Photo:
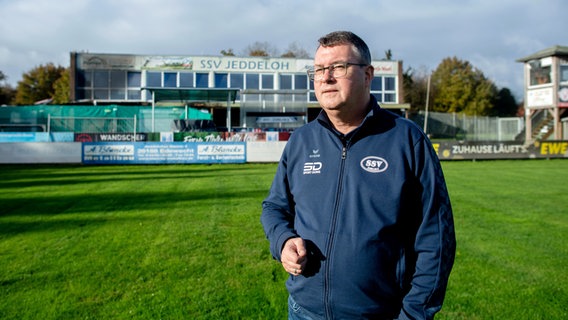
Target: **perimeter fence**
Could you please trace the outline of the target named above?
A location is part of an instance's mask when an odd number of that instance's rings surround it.
[[[450,113],[428,112],[421,111],[418,113],[409,115],[409,118],[416,123],[433,139],[442,139],[466,141],[519,141],[525,139],[522,134],[524,127],[524,119],[521,117],[504,117],[469,116],[464,114]]]
[[[69,106],[44,105],[40,106],[0,107],[0,132],[55,132],[96,133],[126,133],[179,131],[188,129],[188,125],[196,122],[207,123],[212,122],[212,115],[207,112],[185,106],[176,107],[126,106],[111,105],[107,106]]]
[[[215,131],[212,115],[197,109],[186,107],[121,106],[116,105],[102,106],[47,106],[0,107],[0,132],[63,132],[86,133],[133,133]],[[523,141],[524,118],[519,117],[509,117],[505,118],[495,117],[469,116],[465,114],[429,112],[420,111],[409,115],[409,119],[413,121],[419,126],[434,140],[483,141]],[[298,127],[305,123],[307,115],[305,104],[300,105],[297,101],[276,101],[270,105],[254,103],[254,99],[249,99],[241,108],[241,122],[246,123],[248,128],[276,127],[276,123],[285,122],[287,126]]]

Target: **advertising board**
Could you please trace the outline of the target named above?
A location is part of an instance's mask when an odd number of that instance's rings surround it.
[[[132,143],[124,142],[85,142],[82,146],[82,162],[85,164],[179,164],[202,163],[242,163],[246,162],[246,143],[242,142],[230,142],[190,143],[172,142],[168,143],[152,142],[136,142]]]
[[[568,141],[537,141],[528,145],[521,142],[478,141],[459,142],[455,141],[446,141],[444,142],[433,142],[433,146],[440,160],[496,159],[527,159],[550,158],[568,158]]]

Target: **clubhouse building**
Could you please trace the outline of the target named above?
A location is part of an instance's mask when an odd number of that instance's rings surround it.
[[[178,105],[205,110],[210,113],[217,126],[233,130],[271,129],[288,130],[296,128],[315,118],[320,109],[306,71],[313,66],[313,59],[222,56],[143,55],[74,52],[70,53],[70,71],[71,101],[76,104],[110,105],[150,105],[154,107]],[[402,112],[410,107],[403,103],[402,88],[402,61],[376,60],[372,62],[375,69],[375,76],[371,85],[371,92],[383,107]]]

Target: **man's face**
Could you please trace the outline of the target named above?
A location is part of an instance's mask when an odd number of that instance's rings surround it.
[[[315,79],[314,84],[315,93],[318,100],[323,109],[327,111],[338,110],[352,110],[356,108],[366,107],[365,104],[369,97],[369,88],[373,73],[373,68],[369,66],[362,66],[352,65],[347,67],[347,74],[342,77],[336,78],[327,70],[325,70],[323,79],[319,80]],[[336,63],[361,63],[360,59],[356,56],[350,45],[339,45],[331,47],[326,47],[320,46],[316,53],[314,63],[315,68],[324,68]]]

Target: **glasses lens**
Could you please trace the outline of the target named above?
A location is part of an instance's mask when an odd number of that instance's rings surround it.
[[[320,81],[325,78],[325,74],[326,68],[330,75],[334,78],[339,78],[343,77],[347,75],[347,70],[348,66],[356,64],[342,63],[338,63],[329,66],[321,68],[317,68],[313,70],[309,70],[307,71],[309,79],[312,81],[317,80],[315,81]]]
[[[343,77],[346,75],[347,71],[347,64],[335,64],[330,66],[330,70],[335,78]]]
[[[314,76],[315,80],[320,80],[324,78],[324,75],[326,68],[319,68],[314,70]]]

